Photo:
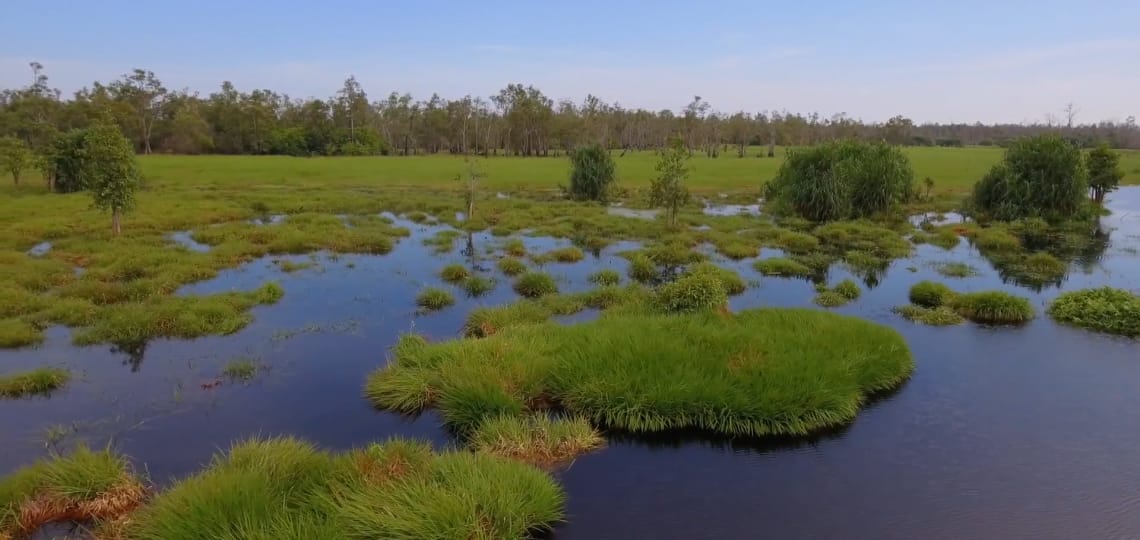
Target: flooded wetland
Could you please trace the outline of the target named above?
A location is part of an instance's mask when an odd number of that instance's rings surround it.
[[[407,212],[356,214],[334,220],[348,231],[380,226],[393,240],[388,253],[359,253],[327,237],[295,254],[264,254],[177,287],[174,297],[257,293],[270,282],[282,289],[277,300],[242,304],[252,319],[227,333],[191,338],[151,336],[122,343],[72,345],[77,328],[49,324],[39,345],[0,351],[3,373],[53,366],[70,372],[70,381],[45,395],[0,401],[0,466],[6,473],[78,442],[122,453],[158,490],[205,467],[216,453],[251,437],[293,436],[338,453],[395,437],[429,442],[437,451],[466,445],[446,395],[405,413],[367,397],[366,384],[403,353],[402,336],[421,335],[431,347],[464,339],[496,344],[500,312],[484,314],[483,338],[470,337],[472,312],[515,303],[531,294],[501,261],[512,256],[532,274],[551,276],[557,295],[534,292],[541,315],[563,325],[587,325],[602,318],[620,322],[623,302],[664,281],[663,288],[694,260],[705,259],[738,275],[744,287],[728,297],[726,317],[750,317],[754,308],[801,308],[821,312],[819,290],[850,279],[858,289],[830,311],[897,331],[914,362],[896,372],[903,382],[871,386],[857,415],[799,430],[791,424],[757,424],[733,433],[739,419],[691,417],[706,429],[643,430],[644,413],[599,412],[587,396],[594,383],[568,387],[555,367],[543,399],[560,387],[566,411],[611,421],[597,423],[605,443],[549,469],[565,493],[564,518],[545,534],[558,539],[749,537],[759,526],[781,538],[1131,537],[1140,534],[1140,457],[1133,451],[1140,438],[1130,426],[1140,424],[1140,349],[1134,340],[1056,323],[1045,313],[1053,299],[1067,291],[1108,286],[1135,291],[1140,285],[1140,188],[1123,188],[1108,197],[1099,240],[1072,251],[1061,272],[1042,277],[1007,259],[988,257],[964,217],[931,214],[896,233],[906,254],[867,262],[841,249],[829,260],[815,265],[796,241],[836,238],[787,230],[748,236],[774,227],[757,204],[718,208],[704,202],[681,216],[691,232],[679,232],[693,247],[688,260],[669,262],[663,242],[646,236],[659,218],[654,213],[598,208],[589,211],[605,225],[583,237],[566,208],[528,224],[469,227],[458,215]],[[990,325],[969,321],[942,327],[909,321],[897,312],[921,281],[943,282],[957,294],[996,290],[1026,298],[1035,316],[1023,325]],[[211,224],[170,234],[159,249],[211,258],[236,236],[255,237],[261,228],[288,227],[294,217],[283,213],[242,223]],[[782,275],[757,261],[781,258],[809,269],[806,277]],[[641,287],[632,279],[641,256],[652,260],[654,272]],[[629,333],[654,331],[653,317],[623,321]],[[956,226],[962,229],[937,244],[914,239]],[[53,248],[39,244],[20,257],[52,257]],[[601,339],[600,329],[574,338],[579,344]],[[896,250],[880,238],[865,252]],[[494,205],[531,204],[499,195]],[[590,295],[604,281],[614,296]],[[420,295],[428,287],[439,289],[438,302]]]

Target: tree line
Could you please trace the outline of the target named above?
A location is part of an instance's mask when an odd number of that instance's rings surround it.
[[[805,146],[838,139],[881,141],[896,145],[1006,145],[1019,137],[1059,131],[1066,139],[1088,148],[1101,141],[1117,148],[1140,148],[1140,131],[1133,116],[1122,122],[1076,123],[1078,109],[1070,103],[1062,118],[1031,124],[918,124],[900,115],[880,123],[867,123],[840,113],[829,117],[775,110],[724,113],[697,95],[678,112],[625,107],[590,95],[580,102],[553,99],[534,86],[511,83],[491,97],[466,96],[449,100],[435,94],[424,100],[397,91],[373,100],[354,77],[348,77],[333,97],[300,99],[268,89],[241,91],[228,81],[206,96],[187,90],[169,90],[153,72],[139,69],[106,83],[96,82],[66,98],[50,84],[42,65],[32,62],[29,86],[0,91],[0,136],[21,141],[35,154],[51,147],[62,134],[109,119],[119,127],[138,153],[334,155],[406,155],[446,153],[476,155],[546,156],[565,153],[583,144],[598,144],[611,152],[668,148],[675,136],[689,153],[746,157],[749,146]]]

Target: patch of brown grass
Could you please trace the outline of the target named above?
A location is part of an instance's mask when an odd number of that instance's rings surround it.
[[[148,493],[146,487],[131,477],[125,476],[110,489],[89,500],[78,500],[52,493],[42,493],[20,504],[16,518],[15,529],[15,536],[27,536],[47,524],[65,522],[101,522],[121,519],[142,504]]]

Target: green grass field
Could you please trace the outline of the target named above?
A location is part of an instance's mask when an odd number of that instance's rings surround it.
[[[154,188],[184,188],[188,186],[222,188],[241,186],[263,188],[292,186],[309,187],[316,183],[327,186],[370,186],[460,188],[454,178],[465,169],[462,156],[442,155],[402,157],[334,157],[298,158],[275,156],[154,156],[140,157],[143,172]],[[906,148],[918,180],[929,176],[935,180],[935,193],[964,195],[1001,157],[1003,150],[995,147],[955,148]],[[691,189],[698,192],[752,190],[776,175],[784,154],[783,148],[775,159],[761,158],[761,148],[752,148],[744,159],[729,155],[711,159],[697,153],[692,160]],[[563,157],[533,158],[492,157],[478,159],[486,175],[484,186],[501,191],[555,189],[569,180],[569,162]],[[655,155],[651,152],[632,152],[615,158],[619,185],[630,188],[645,188],[654,174]],[[1126,173],[1125,183],[1140,183],[1140,151],[1123,151],[1121,164]]]

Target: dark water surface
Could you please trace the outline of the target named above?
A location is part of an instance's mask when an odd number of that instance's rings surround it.
[[[552,534],[556,539],[643,538],[1139,538],[1140,527],[1140,342],[1057,326],[1043,312],[1058,287],[1035,292],[1002,281],[992,266],[964,241],[951,251],[920,245],[914,257],[894,262],[874,288],[840,311],[892,326],[905,335],[918,364],[913,378],[898,391],[873,403],[846,429],[813,440],[766,442],[683,435],[647,438],[612,434],[607,449],[581,458],[559,476],[567,490],[569,521]],[[454,444],[432,413],[413,418],[373,410],[361,395],[367,373],[384,364],[386,352],[400,332],[417,331],[439,340],[453,338],[470,308],[515,300],[509,281],[495,271],[491,250],[503,241],[484,234],[458,240],[452,252],[439,256],[421,242],[439,229],[403,223],[414,231],[388,256],[315,256],[316,266],[287,275],[267,258],[183,289],[183,295],[252,289],[275,278],[287,289],[280,304],[254,309],[255,322],[237,335],[193,340],[155,340],[142,350],[70,346],[68,329],[54,328],[38,349],[0,352],[4,372],[47,364],[67,366],[78,375],[69,387],[47,398],[0,401],[0,473],[6,473],[43,455],[47,448],[84,440],[100,446],[111,441],[160,484],[199,469],[218,448],[252,435],[293,434],[333,449],[345,449],[396,435],[427,439],[442,447]],[[914,325],[889,311],[906,300],[908,287],[922,279],[941,280],[962,291],[1000,288],[1031,297],[1040,316],[1023,328],[987,328],[969,324],[944,329]],[[1109,196],[1111,240],[1099,262],[1073,266],[1060,291],[1108,284],[1134,290],[1140,286],[1140,188],[1126,188]],[[437,270],[450,262],[474,264],[499,280],[496,290],[481,299],[467,299],[457,290],[458,305],[427,317],[414,312],[414,296],[424,285],[440,285]],[[814,290],[808,281],[760,278],[746,262],[718,261],[757,283],[730,302],[735,310],[761,306],[810,306]],[[636,245],[622,242],[579,264],[546,264],[563,290],[587,289],[586,275],[602,266],[624,270],[626,262],[615,254]],[[213,386],[228,359],[254,358],[269,368],[251,383]],[[980,275],[956,280],[938,275],[931,265],[944,261],[968,261]],[[532,253],[569,244],[564,241],[525,239]],[[851,275],[838,265],[829,276],[832,283]],[[760,257],[779,256],[777,250],[764,250]],[[283,258],[304,263],[309,255]]]

